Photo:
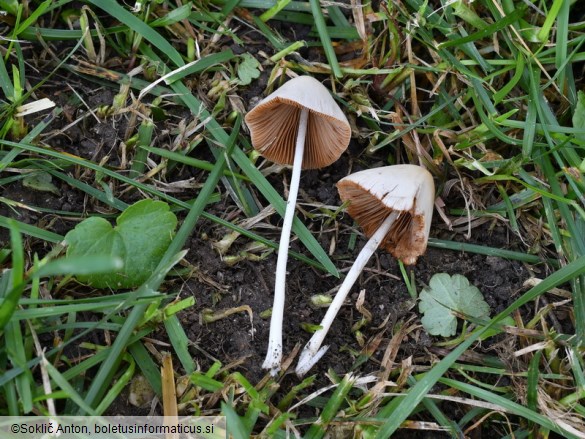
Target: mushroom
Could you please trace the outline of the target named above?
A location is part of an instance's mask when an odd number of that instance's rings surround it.
[[[289,192],[279,246],[275,283],[275,293],[271,321],[268,349],[263,368],[269,369],[273,376],[279,371],[282,357],[282,323],[284,311],[286,267],[289,243],[300,178],[301,169],[314,169],[327,166],[337,160],[349,144],[351,133],[349,122],[327,89],[317,80],[309,76],[301,76],[289,81],[262,101],[246,115],[245,120],[250,130],[252,144],[256,150],[266,158],[274,162],[293,166]]]
[[[327,350],[328,346],[320,347],[334,319],[357,278],[376,249],[380,246],[409,266],[414,264],[419,256],[425,252],[431,223],[434,201],[434,184],[431,174],[424,168],[414,165],[396,165],[362,171],[348,176],[339,181],[337,185],[342,202],[349,202],[348,212],[364,230],[366,236],[370,238],[359,254],[329,307],[320,325],[321,329],[317,330],[301,352],[296,372],[299,377],[303,375],[318,362]]]

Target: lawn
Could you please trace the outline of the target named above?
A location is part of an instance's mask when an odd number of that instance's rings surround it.
[[[139,415],[173,413],[225,417],[232,437],[432,437],[509,438],[585,437],[585,179],[585,15],[577,2],[520,0],[345,2],[279,0],[139,1],[133,4],[111,0],[0,0],[0,416],[43,415]],[[294,78],[312,76],[339,111],[349,145],[337,140],[338,158],[318,169],[302,170],[286,266],[281,359],[276,367],[262,368],[267,352],[273,305],[280,235],[286,232],[286,199],[295,188],[293,166],[272,162],[255,149],[251,112],[258,103]],[[335,184],[357,172],[404,164],[416,165],[430,172],[434,185],[427,250],[413,259],[381,245],[357,275],[324,341],[329,351],[305,374],[294,373],[305,345],[316,331],[334,295],[372,233],[363,229]],[[309,124],[308,133],[323,138],[328,120]],[[274,134],[288,127],[285,121],[270,129]]]

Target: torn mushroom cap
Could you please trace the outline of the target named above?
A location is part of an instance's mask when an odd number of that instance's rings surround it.
[[[309,76],[300,76],[289,81],[262,101],[246,115],[245,119],[251,133],[252,145],[267,159],[280,164],[292,164],[293,160],[301,110],[305,108],[309,110],[307,130],[303,160],[303,169],[314,169],[327,166],[337,160],[347,147],[351,136],[351,129],[346,117],[328,91],[319,81]]]
[[[371,237],[391,212],[396,210],[400,214],[379,246],[408,265],[414,264],[419,256],[425,252],[431,223],[434,201],[434,184],[431,174],[424,168],[414,165],[396,165],[362,171],[348,176],[339,181],[337,185],[342,201],[349,201],[348,212],[363,229],[367,237]]]

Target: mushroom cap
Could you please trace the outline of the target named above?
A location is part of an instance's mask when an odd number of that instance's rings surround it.
[[[245,120],[250,130],[252,143],[255,149],[268,159],[279,164],[292,164],[293,162],[301,109],[309,109],[308,121],[302,169],[314,169],[327,166],[336,161],[349,145],[351,130],[348,120],[327,89],[317,80],[309,76],[299,76],[289,81],[263,100],[246,115]]]
[[[432,218],[435,193],[433,178],[427,170],[415,165],[396,165],[365,170],[349,175],[338,182],[337,186],[342,202],[349,201],[348,212],[363,229],[369,239],[391,212],[396,211],[400,214],[379,246],[408,265],[414,264],[419,256],[425,252]]]

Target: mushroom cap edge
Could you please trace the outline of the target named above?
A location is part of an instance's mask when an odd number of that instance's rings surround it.
[[[384,249],[408,265],[416,263],[417,258],[425,252],[429,235],[434,203],[435,191],[432,175],[424,168],[414,165],[395,165],[361,171],[348,176],[336,183],[342,202],[349,201],[347,211],[359,224],[368,238],[372,236],[387,216],[394,210],[401,213],[380,245]]]

